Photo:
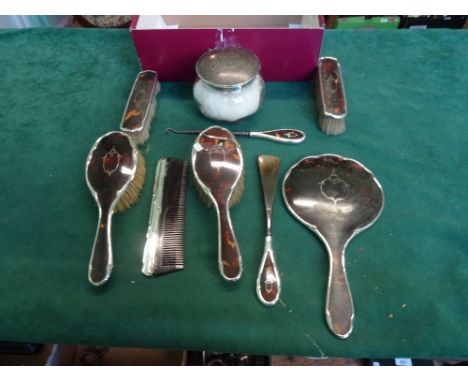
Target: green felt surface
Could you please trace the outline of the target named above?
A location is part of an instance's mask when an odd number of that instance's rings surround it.
[[[149,142],[142,150],[150,170],[139,202],[130,210],[113,218],[114,270],[110,283],[99,290],[88,285],[87,270],[98,212],[84,180],[84,165],[90,147],[99,136],[117,128],[139,64],[128,31],[96,30],[38,30],[0,31],[0,164],[2,187],[0,194],[0,340],[117,345],[317,356],[378,357],[402,356],[423,357],[467,357],[468,283],[468,176],[466,170],[468,154],[467,106],[468,32],[447,30],[326,32],[322,54],[340,58],[348,97],[347,133],[328,138],[317,128],[311,83],[267,83],[265,104],[257,114],[232,128],[258,130],[287,127],[304,129],[309,136],[304,144],[293,146],[258,140],[240,140],[245,158],[245,190],[241,202],[231,212],[244,260],[244,275],[235,285],[224,282],[217,271],[215,212],[200,204],[190,175],[186,215],[186,270],[156,278],[144,278],[140,272],[140,259],[145,236],[156,160],[164,155],[189,159],[194,136],[166,136],[164,128],[203,129],[212,123],[199,114],[192,99],[190,83],[163,83]],[[274,244],[283,284],[282,300],[273,308],[262,307],[255,296],[255,280],[263,249],[263,203],[256,159],[260,153],[281,156],[281,175],[301,157],[332,152],[360,161],[374,172],[384,189],[386,205],[378,223],[352,240],[347,251],[347,268],[356,311],[355,330],[346,342],[333,337],[325,324],[324,309],[329,260],[319,240],[288,213],[278,191],[273,223]]]

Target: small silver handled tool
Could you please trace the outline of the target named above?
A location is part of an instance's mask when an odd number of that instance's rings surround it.
[[[264,196],[266,221],[266,230],[264,252],[256,284],[256,290],[259,300],[266,305],[273,305],[278,301],[281,290],[281,283],[273,251],[272,240],[271,219],[278,174],[280,165],[280,160],[277,156],[261,155],[258,158],[258,163],[261,179]]]
[[[259,138],[271,140],[283,143],[293,144],[297,144],[302,142],[305,140],[306,136],[304,132],[300,130],[294,129],[278,129],[274,130],[259,132],[249,132],[243,131],[239,132],[231,131],[232,134],[236,136],[246,136],[252,138]],[[202,131],[188,130],[178,130],[171,128],[166,128],[165,131],[167,133],[184,134],[189,134],[198,135]]]

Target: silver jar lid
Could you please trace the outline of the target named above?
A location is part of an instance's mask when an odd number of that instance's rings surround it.
[[[200,57],[196,64],[196,73],[201,80],[214,87],[221,88],[237,88],[242,87],[254,80],[260,71],[260,62],[257,56],[249,50],[243,48],[229,47],[209,50]]]

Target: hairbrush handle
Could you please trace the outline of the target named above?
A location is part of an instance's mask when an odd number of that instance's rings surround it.
[[[332,246],[329,250],[330,265],[326,304],[326,317],[328,325],[332,332],[339,338],[344,339],[348,337],[353,330],[354,312],[352,297],[347,278],[345,268],[344,249]]]
[[[218,259],[220,272],[224,279],[231,281],[236,281],[241,277],[242,269],[242,261],[241,256],[230,218],[229,209],[228,204],[222,204],[215,206],[217,207],[218,221],[218,236],[219,240],[218,245]]]
[[[108,280],[111,274],[113,266],[112,246],[111,239],[111,233],[112,211],[108,208],[99,208],[99,220],[95,239],[92,250],[88,273],[88,281],[94,286],[101,286]]]

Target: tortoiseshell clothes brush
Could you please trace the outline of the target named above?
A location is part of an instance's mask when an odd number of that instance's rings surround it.
[[[156,97],[160,90],[160,84],[158,80],[158,73],[150,70],[139,72],[136,78],[126,105],[121,124],[120,129],[128,134],[138,146],[144,144],[149,138],[149,132],[153,118],[154,118],[157,104]]]
[[[132,206],[138,198],[144,184],[146,171],[144,158],[139,152],[128,135],[122,132],[111,132],[99,138],[93,146],[88,156],[86,164],[86,182],[99,207],[99,220],[89,266],[88,280],[93,286],[101,286],[109,279],[113,266],[113,258],[111,234],[112,213],[123,211]]]
[[[316,83],[316,100],[318,111],[318,119],[319,125],[322,131],[329,135],[337,135],[342,133],[346,130],[345,119],[347,112],[347,106],[341,69],[338,59],[331,57],[322,57],[318,60]]]

